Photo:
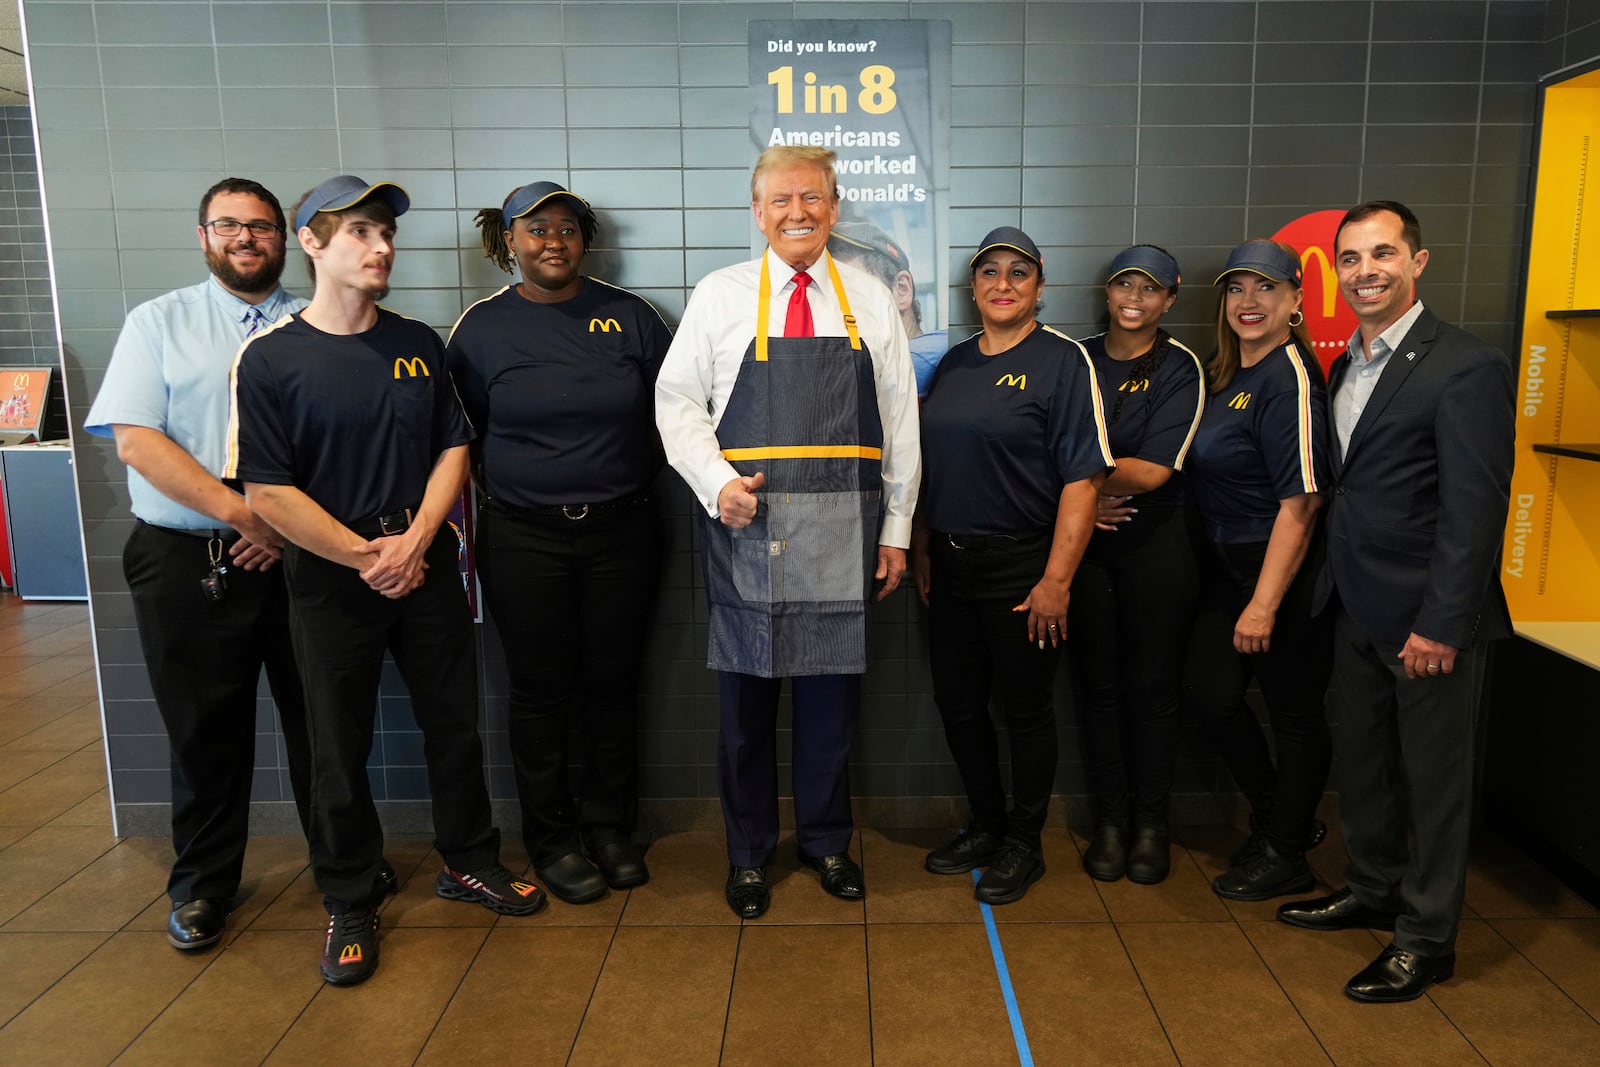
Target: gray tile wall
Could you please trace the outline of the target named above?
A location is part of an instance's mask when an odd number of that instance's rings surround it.
[[[691,2],[114,2],[25,0],[66,343],[66,376],[76,426],[99,383],[122,313],[135,302],[202,276],[189,219],[199,192],[223,173],[247,173],[289,200],[339,170],[402,181],[417,206],[403,221],[394,305],[446,328],[462,307],[504,281],[477,253],[471,214],[531,177],[559,179],[597,204],[607,227],[590,272],[641,291],[675,322],[697,278],[748,253],[745,25],[748,18],[946,18],[954,23],[952,267],[990,226],[1021,223],[1044,245],[1051,277],[1047,319],[1071,332],[1094,329],[1100,301],[1098,273],[1113,252],[1136,240],[1171,248],[1194,278],[1208,278],[1232,245],[1312,210],[1395,196],[1416,206],[1433,252],[1424,293],[1431,306],[1501,346],[1509,342],[1537,77],[1587,47],[1594,4],[1575,0],[1261,0],[1257,2]],[[663,532],[671,557],[647,672],[643,788],[654,798],[714,796],[715,721],[688,501],[675,489]],[[126,811],[165,799],[164,763],[116,556],[128,525],[120,471],[108,446],[79,436],[80,476],[118,800]],[[951,796],[960,792],[929,695],[921,615],[903,593],[881,607],[854,783],[863,797]],[[420,796],[419,749],[405,701],[388,679],[373,774],[380,795],[396,802]],[[510,798],[502,654],[484,634],[484,697],[494,795]],[[1186,726],[1178,789],[1185,805],[1204,805],[1230,788],[1194,728]],[[1213,308],[1205,286],[1192,285],[1178,301],[1176,332],[1203,349]],[[1062,716],[1061,793],[1084,790],[1071,713]],[[282,795],[264,718],[261,798]],[[304,286],[298,261],[287,281]]]
[[[30,109],[27,105],[0,106],[0,225],[0,366],[58,366],[60,359],[56,340],[38,172]],[[51,440],[67,437],[67,409],[59,370],[53,373],[42,439]]]

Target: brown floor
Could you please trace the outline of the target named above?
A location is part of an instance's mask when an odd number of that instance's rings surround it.
[[[719,833],[665,833],[650,845],[650,885],[579,908],[556,903],[536,918],[511,919],[432,896],[436,860],[424,839],[391,839],[387,850],[406,883],[383,913],[383,969],[363,987],[327,988],[316,973],[325,920],[298,839],[266,836],[251,843],[244,890],[223,945],[206,953],[180,954],[164,943],[166,841],[112,837],[85,607],[26,603],[0,593],[0,1064],[446,1063],[498,1059],[517,1064],[1006,1064],[1019,1060],[982,914],[966,880],[925,874],[920,857],[944,832],[863,830],[856,845],[872,890],[865,904],[832,900],[795,864],[792,839],[774,866],[774,905],[765,919],[740,925],[722,902],[723,852]],[[1341,984],[1382,948],[1381,936],[1359,930],[1322,936],[1275,923],[1272,904],[1225,905],[1206,884],[1240,835],[1221,828],[1184,831],[1171,878],[1160,887],[1093,883],[1077,865],[1083,838],[1058,831],[1046,842],[1051,873],[1021,903],[992,912],[1034,1063],[1337,1064],[1600,1064],[1600,914],[1504,842],[1484,841],[1472,867],[1456,977],[1408,1006],[1359,1006],[1341,996]],[[1337,880],[1343,846],[1336,838],[1313,854],[1320,876]]]

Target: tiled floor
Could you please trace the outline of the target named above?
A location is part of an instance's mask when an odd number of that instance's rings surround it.
[[[1273,922],[1272,904],[1225,905],[1206,884],[1239,835],[1225,828],[1184,831],[1172,878],[1159,887],[1093,883],[1077,865],[1083,838],[1057,831],[1046,844],[1051,872],[1020,904],[995,910],[992,939],[966,879],[924,874],[920,856],[943,832],[863,830],[856,845],[872,890],[863,905],[829,899],[794,861],[792,841],[775,865],[774,905],[765,919],[739,925],[722,902],[720,834],[666,833],[650,845],[651,884],[580,908],[557,903],[533,919],[506,919],[431,895],[437,862],[424,839],[392,839],[387,848],[406,885],[384,911],[383,968],[369,984],[345,990],[324,986],[316,971],[324,918],[295,838],[253,840],[243,893],[224,944],[207,953],[179,954],[164,942],[166,842],[111,837],[84,607],[26,603],[0,593],[0,1064],[464,1063],[569,1064],[1006,1064],[1020,1060],[991,944],[999,943],[1034,1064],[1600,1064],[1600,914],[1503,842],[1485,841],[1473,867],[1456,977],[1413,1005],[1360,1007],[1341,996],[1340,985],[1382,947],[1374,933],[1313,934]],[[1337,880],[1342,846],[1336,838],[1313,854],[1320,875]]]

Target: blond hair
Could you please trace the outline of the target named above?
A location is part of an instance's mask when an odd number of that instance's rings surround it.
[[[837,179],[834,164],[837,157],[833,151],[824,148],[800,145],[778,145],[767,148],[758,159],[751,177],[752,202],[760,201],[760,192],[765,173],[770,170],[799,165],[814,166],[825,175],[832,200],[837,202],[839,198]]]

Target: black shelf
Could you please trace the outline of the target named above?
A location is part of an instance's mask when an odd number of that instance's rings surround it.
[[[1550,310],[1545,312],[1545,317],[1551,319],[1600,317],[1600,309],[1585,308],[1581,309]]]
[[[1593,443],[1561,444],[1545,444],[1537,443],[1532,445],[1532,450],[1537,453],[1549,454],[1584,460],[1600,462],[1600,444]]]

